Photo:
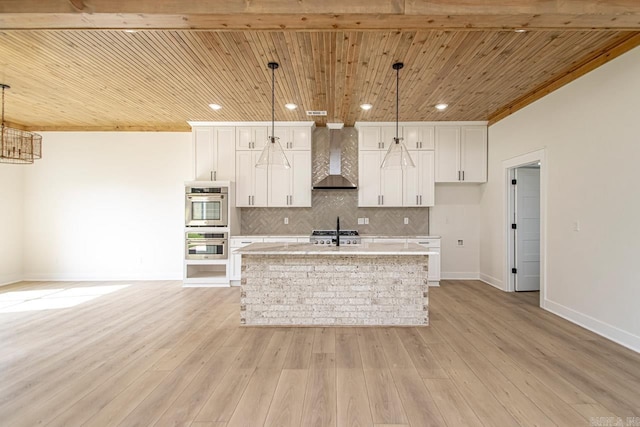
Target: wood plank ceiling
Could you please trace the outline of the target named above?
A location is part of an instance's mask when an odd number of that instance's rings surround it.
[[[323,31],[250,31],[150,30],[127,32],[120,30],[0,30],[0,82],[12,85],[6,96],[6,121],[32,130],[189,130],[188,120],[227,121],[268,121],[271,117],[271,78],[266,63],[275,59],[281,66],[276,72],[276,121],[314,120],[306,114],[305,110],[328,110],[328,116],[314,118],[318,125],[336,121],[351,125],[356,121],[395,121],[395,72],[390,65],[402,60],[406,67],[400,71],[400,121],[447,120],[488,120],[507,111],[513,103],[624,43],[640,44],[637,31],[535,30],[519,33],[512,30],[464,30]],[[451,105],[445,112],[436,112],[434,105],[441,102]],[[374,105],[370,111],[362,111],[358,105],[366,102]],[[218,111],[210,110],[208,103],[218,103],[224,107]],[[298,110],[289,111],[283,105],[290,102],[297,104]]]

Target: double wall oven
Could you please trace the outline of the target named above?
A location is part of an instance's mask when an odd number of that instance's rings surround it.
[[[211,260],[228,258],[228,229],[222,229],[228,227],[228,187],[186,186],[185,191],[185,223],[186,227],[185,236],[185,259],[190,260]]]

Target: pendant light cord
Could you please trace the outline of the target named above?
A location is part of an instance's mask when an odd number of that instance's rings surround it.
[[[272,68],[272,140],[272,144],[275,140],[275,68]]]
[[[4,132],[5,120],[5,91],[6,85],[3,84],[2,87],[2,119],[1,123],[2,133],[2,137],[4,136]]]
[[[399,143],[399,90],[399,68],[400,67],[396,68],[396,119],[396,144]]]

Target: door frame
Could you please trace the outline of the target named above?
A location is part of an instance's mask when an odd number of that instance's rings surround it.
[[[548,179],[547,174],[546,153],[546,149],[543,149],[517,156],[502,162],[504,181],[504,211],[503,222],[505,255],[504,270],[505,283],[507,292],[515,292],[515,281],[511,269],[513,264],[514,242],[511,237],[510,228],[512,221],[512,205],[515,201],[513,197],[511,182],[513,170],[519,167],[528,165],[532,163],[540,162],[540,307],[544,308],[547,280],[547,259],[546,255],[547,243],[547,185]]]

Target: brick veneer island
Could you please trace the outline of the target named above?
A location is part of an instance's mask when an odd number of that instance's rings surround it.
[[[353,246],[322,246],[306,243],[275,244],[271,243],[255,243],[235,251],[242,254],[241,301],[241,323],[245,325],[332,325],[428,325],[428,299],[427,266],[429,250],[417,244],[372,243]]]

